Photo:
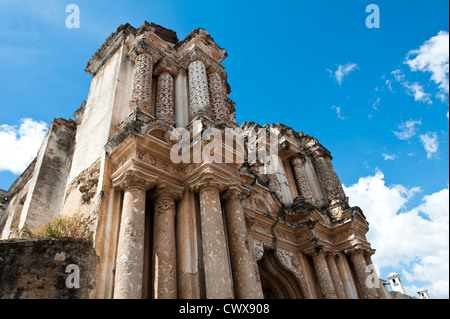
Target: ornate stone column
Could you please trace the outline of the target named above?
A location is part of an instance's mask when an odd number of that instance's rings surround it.
[[[156,106],[155,115],[157,119],[160,119],[171,125],[175,125],[175,119],[174,80],[174,75],[178,72],[174,62],[172,62],[168,59],[162,58],[157,64],[154,69],[154,73],[158,76],[157,84],[156,101]]]
[[[115,271],[114,294],[114,299],[138,299],[142,298],[142,287],[144,255],[145,212],[146,192],[150,185],[145,181],[141,180],[131,172],[125,174],[120,186],[124,192],[123,204],[117,252]]]
[[[351,260],[353,264],[356,274],[357,279],[359,283],[365,299],[379,299],[379,297],[376,288],[372,288],[367,286],[366,280],[369,274],[367,265],[365,260],[364,253],[363,249],[354,249],[349,252]]]
[[[318,173],[318,177],[326,192],[327,192],[328,198],[345,200],[345,195],[342,186],[334,170],[330,169],[328,162],[332,163],[331,162],[331,158],[325,158],[330,156],[324,154],[319,150],[314,153],[314,164]]]
[[[298,158],[293,159],[292,163],[294,170],[294,172],[301,196],[308,202],[312,204],[316,204],[315,203],[314,195],[306,174],[304,164],[305,164],[301,157],[296,157]]]
[[[240,299],[261,299],[263,296],[261,285],[256,276],[254,269],[256,261],[249,245],[244,213],[241,200],[242,196],[240,190],[234,189],[226,192],[223,198],[226,224],[230,253],[231,263],[235,293],[235,298]]]
[[[156,108],[155,114],[157,119],[161,119],[171,125],[175,125],[174,106],[174,97],[173,93],[174,89],[174,83],[172,75],[167,72],[165,72],[159,75],[157,85]]]
[[[335,290],[329,269],[328,268],[327,262],[325,258],[325,252],[321,251],[320,252],[312,254],[313,263],[318,277],[319,285],[321,289],[322,293],[324,299],[337,299],[336,291]]]
[[[208,75],[209,93],[212,105],[214,120],[219,123],[228,123],[230,114],[229,110],[226,103],[226,93],[220,73],[214,68],[209,68],[210,73]]]
[[[233,298],[231,279],[227,246],[219,194],[219,186],[207,184],[199,186],[201,226],[204,265],[206,289],[206,299],[228,299]]]
[[[327,254],[327,261],[332,280],[334,285],[336,294],[339,300],[340,299],[347,299],[348,297],[345,291],[345,290],[336,262],[336,253],[331,252]]]
[[[153,250],[153,277],[154,299],[177,299],[177,275],[176,256],[175,219],[175,194],[171,193],[167,188],[159,188],[156,192],[156,196],[154,210]]]
[[[131,101],[130,105],[134,108],[138,107],[139,108],[146,110],[150,112],[151,110],[152,84],[153,64],[153,60],[151,54],[145,51],[141,51],[135,58],[135,71],[133,83],[133,89],[132,94]]]
[[[190,121],[196,116],[200,114],[205,114],[211,116],[210,107],[210,100],[207,77],[205,64],[201,60],[197,60],[189,64],[188,70],[189,80],[190,114]]]

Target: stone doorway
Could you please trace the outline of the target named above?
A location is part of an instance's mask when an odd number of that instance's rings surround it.
[[[263,258],[258,263],[258,267],[260,275],[264,299],[303,299],[305,298],[297,279],[293,273],[282,265],[279,260],[274,251],[270,249],[265,251]]]

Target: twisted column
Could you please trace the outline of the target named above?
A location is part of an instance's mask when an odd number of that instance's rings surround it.
[[[312,204],[315,204],[314,195],[311,186],[309,182],[305,171],[304,162],[299,156],[292,161],[293,169],[294,167],[294,172],[301,196],[308,202]]]
[[[331,159],[327,158],[319,150],[314,156],[314,164],[318,173],[319,180],[325,189],[329,198],[336,199],[345,199],[345,195],[341,184],[337,175],[332,167],[330,168],[331,163]]]

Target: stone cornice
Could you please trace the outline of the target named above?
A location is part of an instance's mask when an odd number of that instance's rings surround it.
[[[217,45],[207,31],[201,28],[194,30],[190,33],[180,42],[174,48],[179,52],[180,60],[184,60],[187,56],[191,54],[195,48],[199,49],[204,52],[208,56],[218,63],[221,63],[228,55],[225,49],[222,48]]]
[[[130,187],[141,187],[148,190],[155,186],[157,182],[158,178],[155,176],[149,174],[141,167],[135,163],[131,159],[131,164],[125,169],[119,171],[112,175],[111,179],[113,187],[117,189],[125,190]]]

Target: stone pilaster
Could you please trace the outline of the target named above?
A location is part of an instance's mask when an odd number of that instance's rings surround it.
[[[164,189],[157,189],[154,210],[153,250],[153,277],[154,299],[177,299],[177,280],[176,249],[175,226],[175,207],[174,196]]]
[[[379,296],[375,287],[368,287],[367,282],[367,278],[369,274],[368,268],[365,259],[364,254],[364,250],[360,249],[354,249],[349,252],[351,260],[353,264],[356,274],[356,276],[362,290],[364,299],[379,299]]]
[[[199,192],[200,202],[201,229],[206,289],[206,298],[211,299],[228,299],[233,297],[227,245],[220,201],[219,187],[212,185],[202,185]]]
[[[217,71],[213,71],[208,74],[209,93],[211,101],[214,117],[214,121],[221,123],[228,123],[230,114],[229,110],[226,103],[226,94],[221,75]]]
[[[152,57],[150,53],[144,51],[137,55],[135,59],[135,71],[133,84],[133,88],[131,100],[131,107],[134,108],[138,107],[138,108],[149,111],[151,110],[152,84],[153,62]]]
[[[190,119],[192,120],[196,116],[200,114],[211,116],[210,108],[210,100],[207,77],[205,64],[201,60],[197,60],[189,64],[188,71],[189,81],[190,113]]]
[[[337,299],[337,297],[335,289],[327,263],[324,252],[320,250],[320,252],[312,254],[313,263],[318,277],[319,285],[324,299]]]
[[[315,201],[313,192],[305,171],[304,161],[299,157],[297,157],[292,161],[293,169],[294,167],[294,172],[301,196],[308,202],[315,205]]]
[[[338,299],[347,299],[348,297],[345,290],[339,271],[336,262],[336,254],[331,252],[327,254],[327,262],[331,276],[335,289]]]
[[[261,285],[254,270],[254,266],[256,261],[249,245],[244,213],[241,200],[242,196],[239,190],[235,189],[227,191],[224,197],[224,206],[226,225],[228,236],[229,247],[235,294],[236,299],[259,299],[263,298]]]
[[[157,88],[156,105],[156,109],[155,114],[157,119],[161,119],[171,125],[175,125],[174,104],[174,81],[172,76],[169,72],[164,72],[158,76]]]

